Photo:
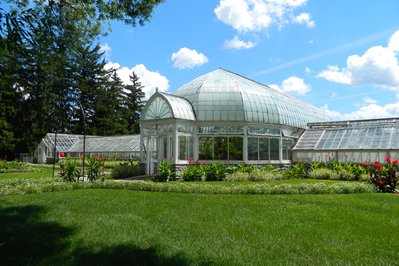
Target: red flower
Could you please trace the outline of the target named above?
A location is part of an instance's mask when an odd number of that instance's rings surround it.
[[[191,156],[190,158],[189,156],[189,164],[191,165],[193,161]]]
[[[380,164],[378,161],[375,161],[373,165],[375,166],[373,167],[379,168]]]
[[[65,153],[64,152],[60,152],[60,156],[61,158],[65,158]]]
[[[81,159],[85,158],[84,157],[83,153],[82,155],[81,153],[79,157],[81,158],[79,159]]]
[[[368,167],[368,164],[364,162],[363,162],[359,165],[363,167]]]
[[[202,165],[202,162],[199,160],[197,160],[197,163],[198,165]]]
[[[388,164],[391,163],[391,158],[389,156],[385,158],[385,160]]]
[[[398,159],[393,160],[392,162],[394,166],[398,166]]]

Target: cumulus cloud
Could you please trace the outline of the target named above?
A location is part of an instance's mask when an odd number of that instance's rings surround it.
[[[233,39],[229,40],[225,40],[223,47],[226,49],[237,49],[235,50],[244,49],[248,49],[253,48],[256,44],[256,42],[254,42],[250,41],[246,42],[242,40],[237,36],[236,35]]]
[[[173,67],[180,68],[178,69],[192,68],[198,66],[200,66],[208,62],[208,58],[203,54],[191,49],[184,47],[178,51],[173,53],[171,57],[171,58],[174,63],[173,62]]]
[[[304,82],[304,80],[295,76],[292,76],[282,82],[281,86],[274,84],[270,85],[270,87],[277,89],[287,94],[293,95],[297,95],[302,96],[309,92],[311,90],[309,86]]]
[[[377,100],[371,98],[367,96],[363,98],[363,100],[364,102],[369,104],[373,104],[377,103]]]
[[[99,52],[102,53],[104,53],[104,56],[106,60],[110,60],[109,59],[111,55],[111,52],[112,50],[108,43],[103,43],[105,44],[100,44],[100,48]]]
[[[376,101],[366,96],[363,100],[363,104],[357,107],[355,111],[348,113],[341,113],[337,111],[330,110],[327,104],[320,108],[323,112],[324,111],[331,120],[348,120],[371,119],[380,118],[395,117],[399,117],[399,95],[397,95],[397,102],[390,103],[383,105],[378,105]]]
[[[158,72],[148,70],[145,65],[141,64],[136,65],[131,68],[125,67],[121,67],[120,64],[110,62],[105,65],[105,69],[116,69],[118,75],[121,79],[124,84],[131,84],[129,76],[134,72],[139,78],[139,80],[144,87],[143,91],[145,94],[145,98],[148,99],[155,91],[157,87],[159,91],[167,92],[169,86],[169,80]]]
[[[219,5],[214,9],[217,19],[230,26],[239,32],[258,32],[266,29],[275,24],[281,27],[288,23],[306,24],[309,27],[314,27],[315,25],[311,18],[310,14],[306,13],[303,13],[297,16],[294,15],[294,10],[297,8],[306,4],[307,0],[220,0]]]
[[[293,20],[294,23],[299,24],[305,25],[309,28],[311,28],[315,27],[316,24],[315,23],[312,19],[310,14],[305,12],[304,12],[299,15],[294,17]]]
[[[388,43],[387,47],[379,46],[370,47],[363,55],[352,55],[347,58],[346,67],[341,69],[337,66],[328,66],[328,69],[321,72],[316,76],[334,82],[349,85],[359,85],[370,84],[379,85],[388,88],[399,90],[399,66],[398,62],[399,42],[399,31],[396,31],[391,37]]]

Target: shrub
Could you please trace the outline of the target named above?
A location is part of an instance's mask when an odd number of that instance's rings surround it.
[[[114,168],[111,173],[111,178],[114,179],[123,179],[141,175],[145,174],[144,173],[140,168],[140,167],[137,161],[131,161],[127,162],[122,162],[118,164],[120,165],[115,165]]]
[[[249,178],[249,173],[245,172],[241,172],[239,171],[234,173],[228,174],[227,174],[225,179],[226,181],[241,182],[249,181],[250,177]]]
[[[312,179],[318,179],[331,180],[335,180],[339,179],[339,178],[338,174],[334,171],[330,169],[326,168],[318,168],[309,172],[308,176]]]
[[[219,163],[215,163],[213,162],[206,166],[204,171],[205,173],[205,180],[208,181],[223,181],[225,178],[227,173],[226,172],[226,166]]]
[[[28,164],[15,160],[11,161],[7,161],[2,159],[0,159],[0,173],[13,172],[18,172],[33,171],[33,170]]]
[[[379,192],[395,192],[395,188],[398,182],[398,177],[397,173],[399,169],[398,164],[398,159],[393,160],[389,157],[385,158],[386,164],[384,165],[376,161],[371,165],[362,164],[368,171],[370,175],[370,180],[375,186]]]
[[[170,181],[172,175],[172,171],[171,168],[172,164],[170,162],[166,161],[162,161],[159,166],[158,169],[157,179],[154,181],[167,182],[165,181]]]
[[[93,157],[91,157],[87,158],[87,162],[88,170],[87,176],[89,181],[93,181],[99,179],[97,178],[101,178],[102,182],[104,179],[104,160],[101,159],[95,156]]]
[[[202,181],[202,180],[204,176],[204,171],[202,167],[203,166],[192,166],[188,168],[181,171],[181,176],[184,181]]]
[[[69,182],[78,181],[78,180],[80,176],[80,163],[75,159],[71,157],[68,157],[63,160],[60,161],[60,170],[59,174],[62,180],[66,182]]]
[[[290,178],[305,178],[307,177],[307,173],[304,162],[303,164],[302,162],[299,163],[294,163],[286,170],[284,172],[285,177],[289,179]]]
[[[338,179],[341,180],[345,180],[350,181],[359,180],[360,178],[361,177],[357,178],[356,177],[355,173],[354,173],[350,170],[343,168],[342,169],[338,171]]]

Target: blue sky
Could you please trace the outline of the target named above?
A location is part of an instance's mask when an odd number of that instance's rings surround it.
[[[151,96],[157,86],[162,91],[172,93],[184,84],[199,76],[221,67],[275,88],[325,110],[331,120],[363,119],[385,117],[399,117],[399,0],[339,0],[333,1],[315,0],[167,0],[155,9],[151,21],[142,27],[133,28],[118,22],[112,22],[112,32],[100,39],[109,66],[118,67],[121,78],[127,82],[129,74],[134,70],[145,87],[147,97]]]

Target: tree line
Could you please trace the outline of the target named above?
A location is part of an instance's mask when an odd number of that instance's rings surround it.
[[[113,19],[121,20],[133,26],[142,25],[148,21],[155,6],[163,0],[136,0],[100,1],[54,0],[16,1],[9,3],[8,9],[0,8],[0,156],[16,157],[19,153],[32,152],[45,134],[51,132],[78,134],[98,135],[102,136],[111,135],[134,134],[139,132],[138,122],[144,103],[143,87],[136,73],[131,73],[131,85],[125,85],[117,75],[115,69],[104,69],[106,63],[98,42],[98,37],[106,32],[102,27]]]

